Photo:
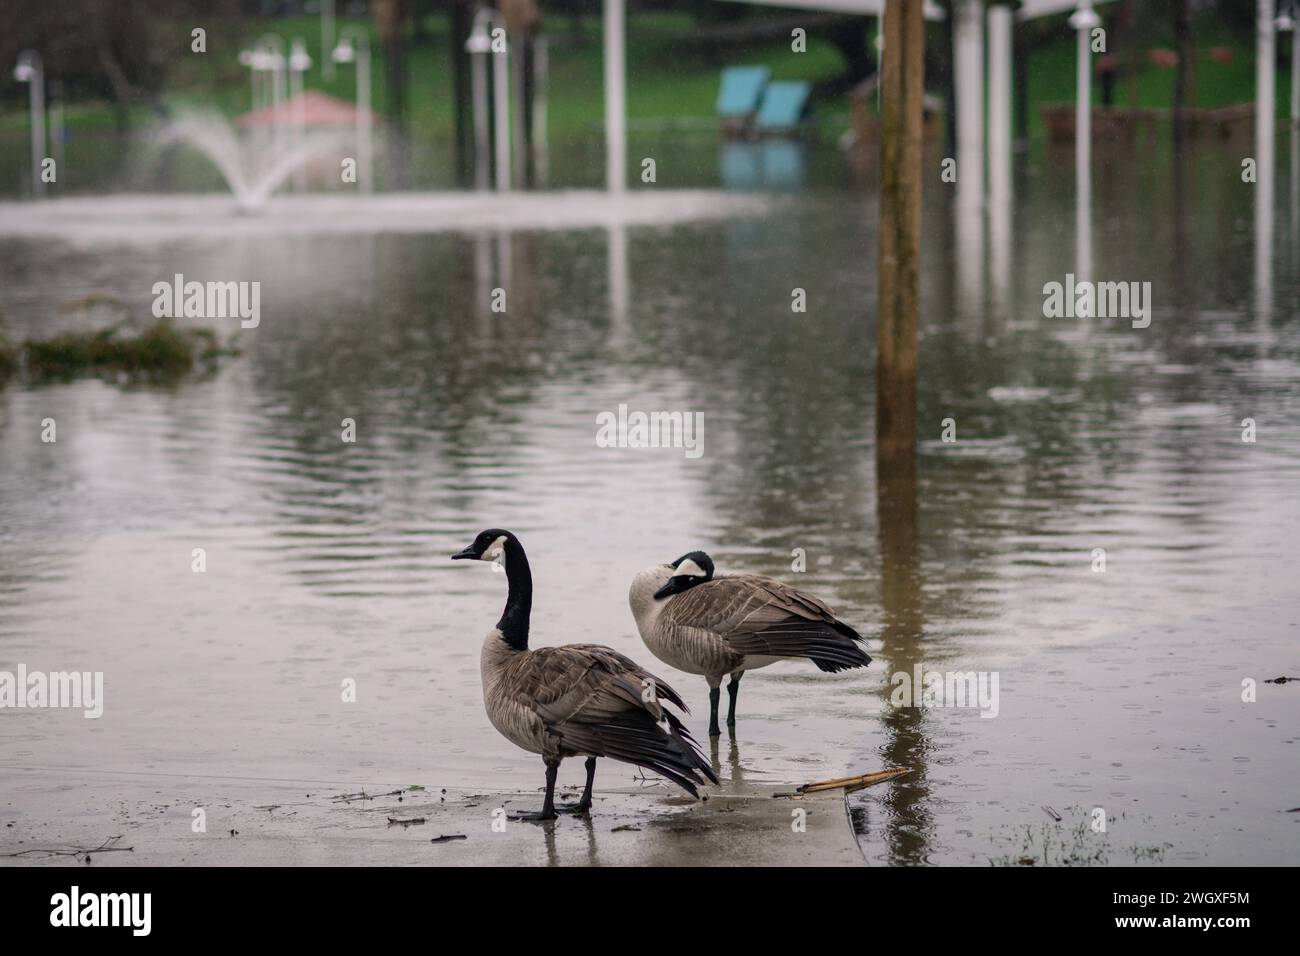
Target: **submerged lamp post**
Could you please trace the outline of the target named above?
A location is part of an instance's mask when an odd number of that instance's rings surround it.
[[[14,78],[19,82],[28,83],[30,88],[30,116],[32,172],[34,194],[39,195],[44,193],[45,184],[41,176],[41,167],[45,151],[45,110],[43,64],[40,55],[32,50],[25,50],[19,56],[14,72]]]
[[[472,58],[472,95],[474,108],[475,168],[475,189],[485,190],[488,185],[487,157],[488,145],[487,111],[488,107],[486,56],[493,55],[490,27],[504,29],[503,22],[498,13],[490,8],[483,8],[475,17],[465,48]],[[494,55],[492,80],[495,145],[496,189],[501,192],[510,190],[510,136],[508,58],[504,54]]]
[[[373,173],[371,131],[370,50],[368,32],[354,27],[349,27],[343,31],[338,44],[332,52],[333,61],[342,64],[355,63],[357,72],[356,88],[357,94],[356,135],[359,153],[358,161],[361,166],[360,186],[363,193],[373,193]]]

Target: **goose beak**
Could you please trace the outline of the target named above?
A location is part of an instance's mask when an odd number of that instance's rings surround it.
[[[686,586],[678,577],[672,578],[654,594],[654,599],[662,599],[685,590]]]
[[[474,552],[472,544],[471,545],[450,556],[452,560],[468,559],[477,559],[478,555]]]

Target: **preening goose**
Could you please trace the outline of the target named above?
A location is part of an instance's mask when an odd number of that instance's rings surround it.
[[[587,644],[528,649],[532,588],[531,572],[525,552],[514,533],[493,528],[480,533],[471,545],[451,557],[455,559],[504,560],[509,592],[502,618],[486,637],[481,652],[481,674],[485,706],[490,721],[501,734],[521,748],[542,755],[546,768],[546,793],[541,813],[523,815],[523,819],[542,820],[555,819],[554,788],[561,759],[571,756],[586,756],[586,784],[580,803],[560,809],[583,813],[591,807],[596,758],[605,757],[637,765],[665,777],[698,798],[697,784],[719,781],[683,723],[663,705],[669,702],[685,712],[690,711],[672,688],[611,648]]]
[[[714,578],[714,564],[707,554],[695,550],[670,564],[656,565],[636,575],[629,591],[629,602],[643,641],[656,657],[679,670],[706,676],[710,689],[710,736],[719,736],[718,709],[722,676],[730,674],[727,725],[734,731],[738,685],[744,672],[788,658],[807,658],[824,671],[832,672],[869,665],[871,659],[860,646],[863,638],[818,599],[774,579],[756,575],[725,575]]]

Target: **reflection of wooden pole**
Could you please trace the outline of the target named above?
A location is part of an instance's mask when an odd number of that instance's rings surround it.
[[[915,467],[917,352],[920,240],[924,24],[921,3],[902,0],[886,0],[882,85],[880,229],[879,234],[879,282],[876,431],[878,471],[887,473],[900,468],[910,472]]]

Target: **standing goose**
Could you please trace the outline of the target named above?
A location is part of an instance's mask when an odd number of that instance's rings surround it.
[[[542,755],[546,768],[546,792],[542,812],[523,815],[521,819],[544,820],[555,819],[554,789],[559,765],[564,757],[586,755],[586,784],[580,802],[562,810],[583,813],[591,807],[596,758],[605,757],[637,765],[667,778],[696,797],[706,778],[715,784],[719,781],[682,722],[662,705],[665,700],[689,714],[689,710],[674,689],[612,649],[600,645],[580,644],[529,650],[528,640],[533,582],[525,552],[514,533],[493,528],[480,533],[471,545],[450,557],[454,559],[504,560],[509,592],[502,617],[484,641],[480,660],[485,707],[490,721],[501,734],[525,750]]]
[[[656,657],[679,670],[705,676],[710,687],[710,736],[719,736],[718,710],[722,677],[730,673],[727,726],[734,732],[738,685],[744,672],[784,659],[808,658],[823,671],[832,672],[869,665],[871,659],[859,645],[864,639],[851,627],[838,619],[822,601],[772,578],[755,575],[725,575],[715,579],[713,562],[706,553],[694,550],[672,563],[650,567],[635,576],[629,592],[629,603],[643,641]]]

